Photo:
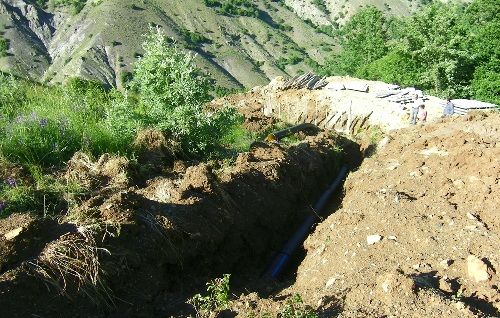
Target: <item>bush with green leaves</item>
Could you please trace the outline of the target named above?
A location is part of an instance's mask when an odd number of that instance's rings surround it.
[[[80,12],[84,7],[87,1],[88,0],[52,0],[48,3],[57,7],[58,6],[71,6],[73,10],[73,13],[76,14]]]
[[[230,293],[229,295],[230,288],[229,284],[230,278],[230,274],[224,274],[222,278],[217,278],[207,283],[207,288],[208,296],[201,296],[201,294],[197,294],[187,301],[192,305],[196,311],[197,317],[213,317],[214,314],[217,314],[223,310],[228,309],[230,304]]]
[[[213,7],[217,9],[220,13],[227,15],[244,16],[255,17],[259,17],[260,13],[256,4],[249,0],[204,0],[205,5],[209,7]]]
[[[202,156],[218,148],[225,136],[241,122],[241,116],[232,108],[225,108],[216,112],[207,112],[203,106],[211,97],[209,93],[212,87],[211,80],[194,65],[194,55],[182,51],[173,44],[169,43],[168,38],[158,29],[152,29],[148,35],[143,46],[145,53],[139,60],[136,65],[131,86],[138,94],[140,104],[137,114],[143,125],[161,130],[169,134],[181,144],[185,155],[192,156]]]

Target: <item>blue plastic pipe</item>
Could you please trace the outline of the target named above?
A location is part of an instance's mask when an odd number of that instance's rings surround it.
[[[277,278],[286,264],[290,260],[291,256],[300,244],[302,243],[316,221],[318,217],[315,213],[306,218],[302,224],[288,241],[275,258],[268,270],[265,272],[264,276],[268,277]],[[322,195],[316,203],[313,208],[316,213],[320,215],[328,203],[330,198],[333,193],[341,183],[347,173],[348,169],[346,166],[342,166],[337,176],[328,188]]]

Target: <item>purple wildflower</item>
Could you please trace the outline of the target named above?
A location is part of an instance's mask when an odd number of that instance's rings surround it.
[[[6,202],[4,201],[0,201],[0,212],[5,209],[6,206]]]
[[[41,128],[45,128],[48,124],[48,120],[44,118],[45,119],[41,119],[39,122],[39,124]]]
[[[10,187],[16,187],[17,185],[16,179],[12,177],[8,177],[5,181],[6,184]]]

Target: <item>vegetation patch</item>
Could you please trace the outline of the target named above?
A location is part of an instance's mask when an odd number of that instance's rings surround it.
[[[257,6],[251,1],[247,0],[204,0],[205,5],[209,7],[213,7],[217,9],[219,13],[226,15],[243,16],[255,17],[259,17],[260,13]]]
[[[27,170],[27,178],[6,179],[11,175],[6,175],[0,186],[0,215],[4,216],[16,211],[34,211],[46,215],[69,209],[70,197],[82,191],[68,182],[60,182],[51,172],[60,168],[79,150],[97,158],[106,153],[115,154],[134,158],[137,150],[133,142],[139,132],[145,129],[154,129],[164,134],[176,146],[174,157],[186,159],[204,159],[232,155],[237,151],[248,149],[247,134],[241,126],[243,118],[232,108],[226,107],[219,111],[207,111],[203,105],[211,99],[212,81],[194,65],[192,55],[185,53],[176,47],[158,30],[152,30],[144,44],[145,54],[139,58],[134,73],[124,73],[123,81],[130,84],[131,90],[125,95],[116,90],[108,90],[100,83],[76,78],[70,79],[65,85],[46,86],[0,73],[0,156],[6,165],[15,164]]]
[[[0,57],[4,57],[8,55],[7,50],[8,52],[9,46],[9,40],[2,37],[0,37]]]

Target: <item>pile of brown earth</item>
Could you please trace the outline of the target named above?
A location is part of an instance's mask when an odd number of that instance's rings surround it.
[[[235,296],[230,307],[231,315],[253,316],[305,317],[304,307],[322,317],[496,317],[500,315],[499,269],[500,223],[500,113],[482,114],[478,113],[391,132],[378,143],[376,150],[366,149],[364,162],[358,167],[361,154],[359,146],[338,135],[323,131],[292,146],[257,143],[247,152],[238,155],[234,162],[188,163],[174,160],[171,149],[176,147],[155,131],[145,131],[136,142],[142,153],[136,165],[124,158],[105,155],[95,161],[80,152],[70,161],[61,178],[81,184],[88,191],[66,215],[56,219],[24,214],[14,214],[0,221],[0,306],[3,317],[182,317],[196,314],[186,299],[206,289],[205,282],[226,273],[232,273],[231,288]],[[311,205],[335,176],[339,166],[339,147],[344,149],[345,159],[353,169],[346,181],[342,196],[304,244],[304,259],[297,259],[279,283],[261,279],[261,273],[311,209]],[[246,107],[246,126],[257,133],[275,127],[275,120],[262,114],[261,109]],[[23,176],[22,168],[6,167],[17,175]]]
[[[158,164],[169,160],[164,141],[151,131],[141,141],[150,144],[143,148],[152,152],[138,159],[142,164],[137,167],[124,158],[105,155],[95,161],[78,152],[68,164],[64,177],[90,190],[80,203],[59,219],[41,218],[33,215],[15,214],[0,221],[0,309],[4,317],[152,317],[195,313],[185,300],[201,290],[209,278],[231,273],[256,277],[299,223],[310,211],[307,207],[336,174],[341,155],[333,150],[342,145],[343,139],[326,131],[290,146],[256,143],[249,152],[239,154],[233,164],[217,163],[188,165],[179,161],[161,169]],[[155,176],[141,179],[144,175]]]
[[[376,154],[364,161],[357,171],[351,173],[345,183],[344,196],[340,207],[317,227],[304,244],[306,256],[296,271],[296,277],[291,279],[291,286],[263,299],[254,294],[241,296],[233,308],[242,316],[267,313],[276,314],[288,297],[297,294],[321,316],[356,317],[500,317],[500,252],[500,113],[485,114],[479,113],[462,117],[443,119],[435,123],[392,132],[379,143]]]

